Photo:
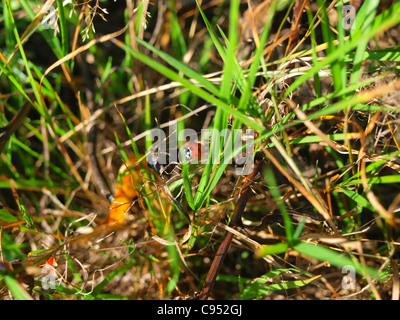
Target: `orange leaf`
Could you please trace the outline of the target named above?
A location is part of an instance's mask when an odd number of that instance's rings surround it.
[[[115,198],[111,205],[111,209],[110,210],[106,221],[104,222],[107,224],[112,224],[117,223],[121,224],[124,220],[126,214],[130,208],[131,204],[131,199],[123,195]]]

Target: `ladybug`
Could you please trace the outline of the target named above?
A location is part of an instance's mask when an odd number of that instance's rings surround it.
[[[47,269],[53,268],[58,266],[58,264],[54,258],[52,257],[51,257],[45,262],[44,262],[42,266]]]
[[[199,156],[199,145],[196,143],[192,143],[187,145],[184,147],[184,154],[186,161],[189,161],[193,159],[197,159]]]
[[[147,158],[147,166],[160,176],[166,169],[170,165],[177,164],[180,162],[177,156],[179,152],[179,148],[173,152],[169,150],[164,151],[166,158],[166,163],[160,163],[158,158],[152,154],[149,154]],[[196,143],[188,143],[182,147],[183,156],[186,162],[199,158],[200,152],[200,145]]]

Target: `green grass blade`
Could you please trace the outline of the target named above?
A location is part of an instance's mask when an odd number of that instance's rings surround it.
[[[370,267],[363,265],[356,260],[352,258],[343,255],[339,252],[317,245],[310,243],[302,242],[298,242],[292,247],[297,251],[304,254],[317,259],[321,261],[328,261],[329,263],[338,267],[344,267],[349,266],[353,267],[356,272],[364,276],[370,276],[376,279],[378,275],[378,271]]]
[[[241,90],[242,95],[239,102],[238,109],[241,110],[245,110],[249,100],[255,97],[252,94],[252,89],[255,83],[256,79],[256,74],[258,70],[263,58],[262,53],[268,39],[269,31],[276,9],[277,1],[273,1],[269,7],[268,14],[265,26],[261,34],[259,41],[259,45],[256,49],[254,55],[254,59],[250,67],[248,74],[247,80],[244,87],[242,91]]]
[[[276,283],[269,284],[273,278],[272,282],[276,281],[277,277],[282,273],[288,271],[293,271],[286,269],[278,269],[268,273],[258,278],[246,287],[242,292],[239,297],[242,300],[247,300],[260,298],[270,293],[282,290],[286,290],[300,288],[310,283],[314,280],[320,276],[313,277],[303,280],[283,281]]]
[[[46,29],[42,28],[40,28],[40,33],[43,37],[51,49],[58,59],[59,59],[64,56],[63,55],[63,50],[61,42],[60,42],[58,37],[54,36],[54,30],[50,28]],[[28,13],[29,18],[33,21],[35,19],[36,15],[32,8],[31,4],[26,0],[21,0],[19,1],[24,10]]]
[[[194,207],[194,200],[192,192],[192,187],[189,170],[189,166],[187,163],[183,163],[182,166],[182,174],[183,182],[185,193],[186,200],[188,204],[192,209],[193,211]]]
[[[343,82],[345,73],[344,58],[343,45],[343,32],[341,38],[339,33],[339,45],[337,50],[333,43],[334,39],[334,34],[330,27],[330,23],[328,17],[327,11],[324,0],[318,0],[318,4],[321,9],[320,12],[322,20],[322,34],[325,42],[328,44],[328,48],[326,49],[328,57],[334,53],[336,54],[336,59],[331,62],[330,66],[332,73],[332,77],[334,86],[336,91],[341,91],[344,87],[345,83]],[[339,24],[339,29],[344,30],[341,28],[341,24]],[[338,19],[340,19],[341,12],[340,14]]]
[[[313,65],[314,65],[318,62],[318,58],[317,54],[315,50],[316,46],[316,35],[314,25],[315,25],[315,21],[312,16],[311,8],[307,8],[307,15],[310,26],[309,28],[310,32],[311,44],[313,50],[312,53]],[[314,74],[314,85],[316,96],[317,99],[321,97],[321,89],[319,73],[318,72]]]
[[[362,206],[362,207],[372,211],[372,212],[376,212],[376,211],[367,199],[362,196],[356,192],[352,190],[341,187],[337,188],[342,191],[345,195],[358,204]]]
[[[62,0],[56,0],[58,9],[58,15],[60,23],[60,27],[62,43],[62,47],[63,55],[67,55],[69,51],[69,30],[65,14],[65,8]]]
[[[169,20],[170,22],[171,38],[172,46],[174,50],[175,56],[178,60],[182,60],[187,50],[187,46],[181,28],[179,24],[178,19],[175,8],[175,0],[169,0],[169,10],[171,15]]]
[[[345,53],[349,53],[357,47],[360,41],[363,41],[369,39],[389,28],[394,26],[400,22],[400,3],[395,3],[391,8],[387,10],[376,18],[372,27],[369,31],[358,34],[346,42],[343,47],[343,50],[336,50],[329,54],[326,58],[315,65],[304,74],[294,81],[290,87],[284,93],[283,97],[286,97],[307,80],[324,67],[329,65],[335,62]]]
[[[149,57],[122,44],[122,47],[136,58],[173,81],[180,82],[182,86],[186,88],[196,95],[208,102],[222,109],[238,119],[245,124],[257,131],[261,132],[265,130],[264,126],[246,116],[245,114],[238,110],[234,109],[223,101],[215,97],[187,79],[179,75],[179,74],[164,66]]]
[[[19,300],[33,300],[33,299],[29,294],[23,287],[16,279],[9,275],[5,275],[4,278],[4,282],[10,291],[14,298],[14,299]]]
[[[355,22],[356,27],[363,25],[356,31],[361,32],[368,32],[372,28],[378,6],[380,1],[378,0],[366,0],[358,11]],[[350,76],[350,84],[354,84],[358,82],[361,70],[362,62],[364,61],[363,56],[367,48],[368,42],[368,38],[360,41],[354,54],[353,63],[353,69]],[[352,32],[353,35],[356,32]],[[354,29],[351,30],[354,31]]]
[[[224,60],[223,75],[222,81],[220,86],[221,96],[224,97],[226,102],[230,105],[232,90],[232,83],[234,66],[236,58],[235,54],[237,45],[237,26],[238,22],[239,2],[238,0],[232,0],[230,5],[229,28],[229,40],[227,44],[226,56]]]
[[[282,215],[285,227],[285,231],[287,239],[289,246],[293,242],[294,238],[294,228],[290,217],[288,213],[285,205],[283,201],[282,202],[282,197],[278,188],[277,182],[272,168],[268,167],[265,171],[265,181],[267,181],[270,188],[270,192]]]
[[[281,254],[285,252],[289,249],[289,244],[285,242],[281,243],[279,243],[271,245],[263,245],[259,250],[257,253],[257,256],[260,257],[276,254]]]
[[[177,69],[189,78],[194,80],[198,82],[202,86],[210,92],[220,98],[220,93],[217,87],[211,82],[202,76],[202,75],[190,68],[185,64],[173,57],[151,45],[140,39],[136,39],[137,43],[138,43],[155,53],[172,67]]]
[[[229,50],[233,50],[230,47],[229,41],[221,29],[219,29],[222,36],[224,38],[228,48],[225,48],[219,39],[213,28],[199,4],[198,3],[198,7],[206,26],[212,40],[219,54],[223,60],[225,65],[226,63],[233,68],[233,78],[235,79],[237,86],[242,93],[246,92],[247,82],[242,69],[236,57],[232,55],[228,55]],[[243,111],[248,113],[253,116],[259,117],[263,115],[260,107],[254,96],[250,95],[247,104],[243,105]],[[234,100],[232,96],[230,100]]]

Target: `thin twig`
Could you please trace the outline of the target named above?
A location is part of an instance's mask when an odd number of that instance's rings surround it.
[[[202,290],[198,298],[200,300],[206,300],[209,296],[218,274],[228,251],[230,247],[234,234],[231,232],[227,232],[226,236],[221,243],[215,256],[212,264],[203,286]],[[235,206],[235,210],[231,218],[230,227],[234,228],[240,224],[242,214],[244,210],[250,194],[251,189],[250,187],[255,177],[260,170],[262,166],[262,161],[256,160],[253,171],[251,174],[247,176],[238,201]]]

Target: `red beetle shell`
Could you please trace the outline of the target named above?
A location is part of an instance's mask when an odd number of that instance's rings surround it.
[[[184,151],[185,151],[185,155],[188,160],[193,159],[197,159],[199,156],[199,145],[196,143],[192,143],[187,145],[186,144]]]

